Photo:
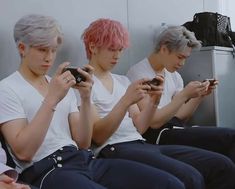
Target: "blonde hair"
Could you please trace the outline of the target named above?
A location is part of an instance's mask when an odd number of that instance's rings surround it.
[[[182,52],[186,47],[190,47],[193,49],[200,49],[201,47],[201,42],[198,40],[196,38],[193,32],[192,32],[188,30],[183,26],[172,26],[168,27],[160,33],[156,40],[155,52],[158,52],[163,45],[165,45],[171,53],[173,51],[178,52]]]
[[[27,45],[32,46],[41,46],[48,47],[52,45],[55,38],[57,38],[57,43],[60,44],[62,43],[62,34],[61,29],[58,24],[56,20],[49,16],[38,15],[36,14],[32,14],[30,15],[26,15],[16,22],[14,29],[14,38],[17,46],[19,42],[22,42]]]

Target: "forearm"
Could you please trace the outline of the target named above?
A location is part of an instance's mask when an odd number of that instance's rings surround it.
[[[187,100],[187,96],[186,98],[182,93],[180,93],[176,95],[169,104],[165,106],[160,109],[157,109],[153,118],[151,122],[151,127],[154,128],[159,128],[161,127],[168,122],[171,118],[175,116],[179,109],[184,105],[186,100]]]
[[[133,121],[139,133],[142,134],[150,127],[151,121],[153,118],[155,114],[157,106],[156,104],[150,101],[148,101],[146,106],[142,109],[141,108],[141,112],[137,114],[132,116]]]
[[[176,116],[180,119],[184,121],[187,121],[193,114],[196,110],[200,104],[203,98],[204,97],[196,97],[198,98],[193,98],[191,99],[180,108],[176,114]]]
[[[95,122],[94,127],[93,138],[94,142],[98,145],[102,145],[118,128],[124,117],[127,112],[130,105],[125,99],[125,97],[122,97],[118,103],[114,106],[112,110],[109,114],[102,118],[101,118]]]
[[[80,108],[78,125],[75,125],[76,131],[74,132],[72,132],[74,137],[73,137],[78,144],[79,146],[79,148],[83,148],[86,149],[90,147],[92,138],[93,126],[94,122],[92,118],[93,112],[92,104],[91,104],[90,100],[82,100],[81,103]]]

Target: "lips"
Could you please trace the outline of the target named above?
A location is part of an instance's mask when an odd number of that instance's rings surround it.
[[[49,68],[51,66],[47,64],[46,64],[41,66],[44,68]]]
[[[116,65],[118,63],[116,62],[111,62],[111,64]]]

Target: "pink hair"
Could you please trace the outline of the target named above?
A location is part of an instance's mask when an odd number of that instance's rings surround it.
[[[93,44],[97,47],[105,47],[114,49],[118,49],[127,48],[129,45],[129,37],[127,29],[119,22],[114,20],[108,19],[98,19],[90,24],[88,28],[86,29],[82,35],[82,38],[84,42],[86,50],[87,58],[90,59],[91,57],[91,52],[89,48],[90,43],[95,43]]]

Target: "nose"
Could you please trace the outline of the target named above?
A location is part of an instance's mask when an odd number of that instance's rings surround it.
[[[44,58],[46,62],[48,62],[52,61],[53,57],[53,52],[50,50],[48,50],[45,54],[45,58]]]
[[[121,51],[117,50],[116,52],[115,50],[114,57],[115,59],[119,59],[121,55]]]
[[[184,65],[186,60],[185,59],[181,61],[179,65],[182,66]]]

